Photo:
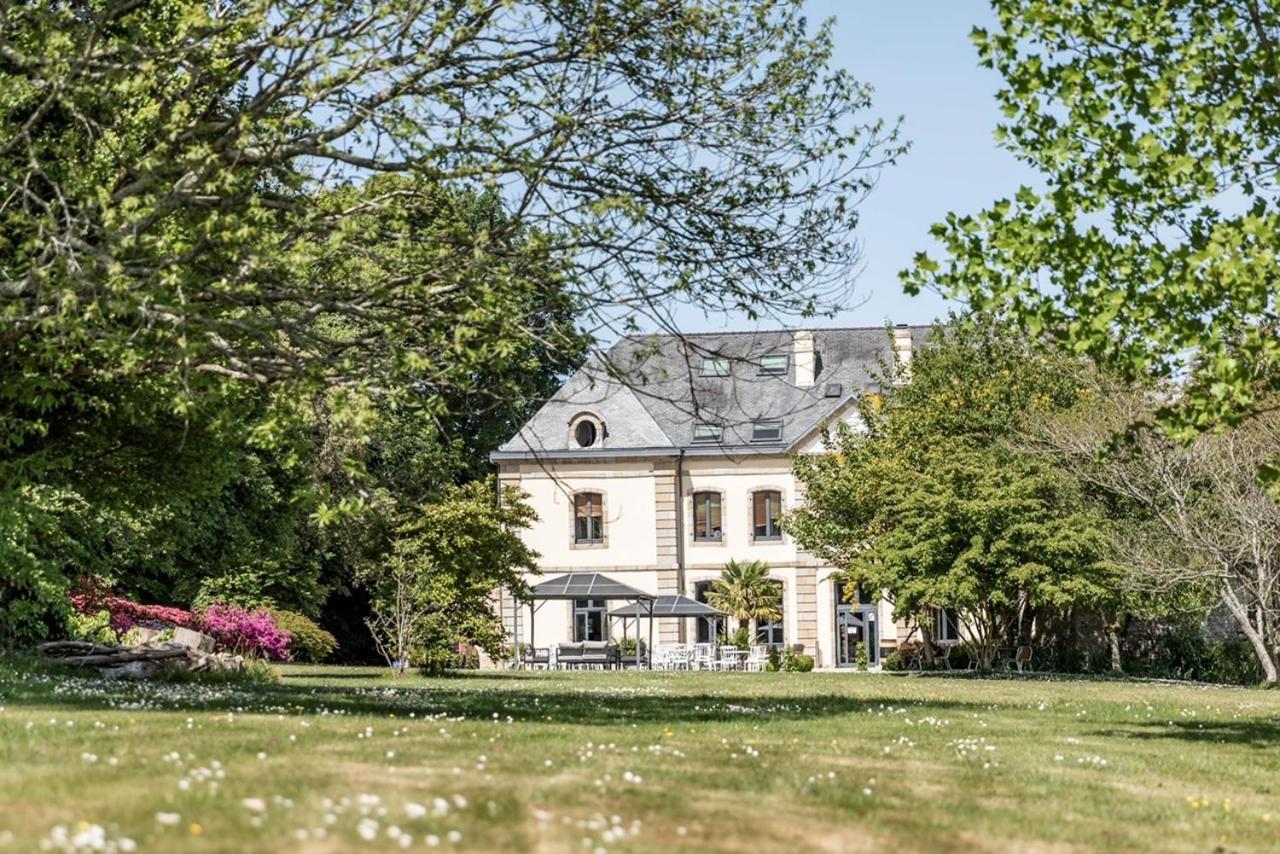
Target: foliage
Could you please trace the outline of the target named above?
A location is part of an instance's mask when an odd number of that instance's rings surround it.
[[[76,612],[90,616],[105,611],[110,614],[110,625],[119,637],[135,626],[159,629],[176,627],[201,628],[201,616],[177,607],[140,604],[115,593],[91,579],[80,579],[76,590],[69,599]]]
[[[337,647],[337,640],[332,634],[322,628],[314,621],[303,614],[269,607],[267,610],[278,629],[290,636],[289,651],[292,658],[296,660],[319,663],[331,655]]]
[[[777,646],[773,645],[769,646],[766,668],[767,672],[779,672],[782,667],[782,663],[781,654]]]
[[[199,629],[214,638],[224,649],[240,654],[253,657],[257,656],[276,661],[288,660],[291,637],[288,633],[277,626],[271,614],[265,610],[248,611],[229,605],[213,604],[199,614]]]
[[[1070,473],[1007,446],[1021,421],[1034,409],[1063,407],[1077,399],[1073,373],[1050,357],[1035,352],[1011,330],[971,316],[931,330],[928,346],[915,352],[906,384],[907,365],[888,365],[880,399],[863,401],[861,430],[839,424],[832,454],[796,458],[795,474],[806,490],[806,504],[784,518],[784,527],[807,549],[844,570],[850,598],[857,585],[888,593],[899,617],[914,617],[926,625],[932,608],[954,607],[984,669],[990,669],[1000,645],[1016,635],[1031,609],[1103,602],[1111,596],[1113,568],[1104,561],[1107,522]]]
[[[869,668],[869,655],[866,642],[857,642],[856,646],[854,662],[856,671],[867,671]]]
[[[114,643],[118,637],[117,633],[112,625],[112,614],[106,609],[86,613],[82,613],[77,610],[72,610],[67,623],[67,634],[69,638],[99,643]]]
[[[1035,439],[1044,454],[1056,456],[1097,489],[1134,508],[1132,514],[1137,522],[1112,541],[1111,548],[1132,570],[1129,576],[1136,594],[1149,598],[1169,590],[1190,606],[1218,599],[1254,650],[1267,682],[1280,682],[1280,505],[1257,478],[1257,470],[1280,446],[1280,418],[1273,412],[1263,413],[1234,428],[1179,443],[1151,426],[1164,389],[1120,386],[1103,381],[1096,384],[1093,405],[1065,412],[1037,424]]]
[[[782,583],[769,577],[770,566],[762,561],[739,561],[735,559],[728,562],[722,570],[720,576],[713,580],[712,587],[707,593],[708,604],[729,614],[738,622],[739,630],[747,628],[750,638],[756,638],[756,626],[759,621],[777,620],[781,617]]]
[[[855,117],[869,107],[870,89],[830,66],[831,28],[810,35],[798,1],[770,0],[749,10],[738,4],[561,3],[556,0],[432,7],[393,1],[356,10],[327,0],[282,5],[264,0],[214,6],[193,0],[103,6],[91,16],[59,4],[26,4],[8,16],[0,78],[0,172],[9,186],[26,188],[0,204],[0,306],[11,367],[0,387],[6,450],[49,431],[54,411],[86,411],[101,402],[99,383],[151,384],[168,411],[189,414],[236,383],[341,386],[356,406],[364,390],[411,390],[417,380],[433,400],[445,389],[469,389],[489,361],[523,348],[541,332],[500,295],[532,259],[571,287],[571,298],[603,323],[620,304],[634,312],[680,299],[718,310],[813,312],[837,304],[821,287],[841,285],[857,254],[848,233],[880,167],[901,152],[895,128]],[[398,173],[451,191],[488,190],[511,202],[511,216],[477,230],[452,226],[417,232],[385,257],[372,234],[406,191],[386,184],[356,201],[345,186],[379,173]],[[329,334],[334,317],[367,324],[360,335]],[[24,477],[48,460],[21,450]],[[452,332],[414,339],[417,328]]]
[[[1027,187],[975,214],[952,213],[932,229],[947,257],[940,261],[921,254],[903,278],[911,293],[931,286],[980,308],[1013,317],[1035,338],[1044,335],[1129,377],[1192,377],[1183,394],[1159,413],[1162,423],[1185,438],[1197,431],[1240,423],[1278,389],[1280,343],[1275,322],[1280,221],[1274,155],[1280,120],[1272,106],[1280,73],[1280,8],[1253,0],[1184,0],[1157,4],[1136,0],[1091,4],[1028,0],[993,0],[999,27],[973,30],[981,63],[1005,78],[998,98],[1006,119],[996,134],[1006,148],[1039,173],[1040,190]]]
[[[788,645],[783,648],[778,669],[784,672],[811,672],[815,665],[814,657],[807,655],[797,654],[792,646]]]
[[[752,644],[753,637],[747,627],[740,625],[732,634],[729,639],[729,643],[739,649],[749,649]]]
[[[514,3],[426,4],[397,0],[358,8],[328,0],[211,4],[197,0],[118,4],[22,4],[6,11],[0,74],[0,180],[13,191],[0,196],[0,354],[0,636],[8,645],[49,636],[65,622],[68,579],[91,574],[136,601],[269,603],[312,616],[361,601],[351,590],[355,568],[384,560],[409,508],[437,498],[443,484],[474,477],[485,456],[583,351],[586,329],[634,325],[684,302],[710,310],[811,314],[841,305],[858,253],[850,235],[861,199],[902,149],[895,126],[866,118],[871,90],[831,66],[831,27],[809,31],[798,0],[740,3],[524,0]]]
[[[537,571],[536,554],[526,546],[519,533],[530,524],[535,515],[520,491],[506,486],[498,493],[492,478],[446,489],[439,500],[422,506],[398,527],[387,563],[367,570],[364,579],[371,591],[377,616],[373,628],[389,661],[438,662],[449,660],[460,643],[476,644],[496,658],[502,655],[505,634],[491,601],[492,590],[505,586],[518,596],[526,589],[522,574]]]

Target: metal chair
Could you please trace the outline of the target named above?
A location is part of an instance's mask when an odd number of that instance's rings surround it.
[[[752,645],[748,656],[744,663],[744,668],[749,671],[761,672],[766,669],[768,662],[768,647],[765,645]]]

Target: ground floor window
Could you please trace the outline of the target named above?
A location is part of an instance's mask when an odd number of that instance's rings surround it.
[[[935,610],[934,615],[934,628],[936,639],[940,642],[955,642],[960,640],[959,623],[955,608],[943,607]]]
[[[605,640],[604,633],[604,619],[606,607],[606,600],[596,599],[574,600],[574,642]]]
[[[780,646],[785,643],[784,620],[785,615],[780,604],[779,609],[778,620],[762,622],[757,625],[757,643]]]
[[[702,619],[696,619],[696,643],[717,643],[727,632],[727,620],[723,618],[715,618],[714,620]],[[696,582],[694,588],[694,598],[699,602],[706,604],[708,603],[707,597],[709,592],[714,589],[714,583],[710,581]]]

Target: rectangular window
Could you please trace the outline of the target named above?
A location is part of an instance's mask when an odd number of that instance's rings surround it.
[[[575,497],[575,544],[596,544],[604,542],[603,527],[603,505],[601,493],[578,493]]]
[[[781,604],[779,601],[780,612],[777,620],[760,622],[757,626],[757,643],[780,647],[785,645],[784,616],[781,612]],[[779,590],[779,600],[781,597],[781,590]]]
[[[693,438],[694,442],[717,442],[721,441],[723,434],[723,428],[721,425],[708,423],[699,423],[694,425]]]
[[[701,542],[718,542],[722,540],[722,524],[721,497],[719,493],[711,492],[699,492],[693,494],[694,524],[694,540]]]
[[[759,364],[759,375],[765,375],[777,376],[787,374],[789,362],[787,354],[771,354],[761,357]]]
[[[699,375],[703,377],[726,377],[730,375],[729,364],[729,359],[722,357],[715,357],[707,356],[702,359],[700,366]]]
[[[781,496],[779,491],[760,491],[753,494],[753,531],[755,540],[781,540],[781,531],[777,521],[781,511]]]
[[[941,642],[954,642],[960,640],[959,624],[956,612],[953,608],[945,607],[936,609],[935,618],[935,629],[937,640]]]
[[[780,441],[782,437],[782,422],[778,420],[769,420],[765,421],[758,421],[753,423],[752,441],[757,442],[773,442]]]
[[[593,599],[574,600],[574,642],[605,640],[604,631],[605,600]]]

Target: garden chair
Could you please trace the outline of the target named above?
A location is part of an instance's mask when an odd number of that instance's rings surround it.
[[[720,671],[726,671],[736,669],[739,659],[739,648],[735,645],[721,645],[718,649],[718,659],[715,664],[716,669]]]
[[[941,662],[945,670],[953,670],[950,661],[950,657],[954,644],[943,644],[934,659]]]
[[[673,648],[669,659],[670,663],[670,668],[674,670],[689,671],[693,669],[694,649],[688,645],[682,644]]]
[[[752,645],[749,654],[743,665],[747,671],[760,672],[765,670],[769,660],[768,653],[768,647],[765,645]]]
[[[694,646],[693,663],[693,667],[700,670],[707,669],[714,669],[715,665],[716,654],[715,645],[710,643],[701,643]]]

